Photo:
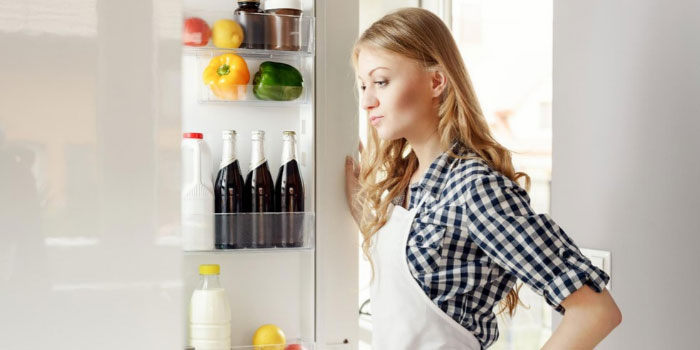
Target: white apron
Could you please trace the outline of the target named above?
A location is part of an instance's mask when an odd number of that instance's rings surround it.
[[[370,288],[372,323],[372,350],[481,350],[480,343],[474,335],[440,309],[424,292],[412,275],[409,268],[406,254],[407,242],[414,217],[427,197],[427,192],[418,205],[409,211],[400,206],[390,204],[391,215],[387,222],[373,237],[372,256],[375,266],[375,276]]]

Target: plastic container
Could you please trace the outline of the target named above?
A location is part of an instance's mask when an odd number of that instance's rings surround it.
[[[198,350],[231,350],[231,311],[227,296],[219,281],[220,265],[199,265],[200,280],[191,297],[189,313],[189,345]]]
[[[182,162],[182,173],[181,214],[182,237],[184,250],[208,250],[214,248],[214,220],[206,214],[214,213],[214,196],[212,180],[212,168],[211,153],[201,133],[185,133],[181,144]]]
[[[240,48],[249,49],[265,49],[265,17],[259,15],[263,13],[263,10],[259,8],[260,2],[259,0],[252,0],[250,1],[238,1],[239,6],[234,12],[233,19],[241,25],[244,33],[244,38],[241,44]]]
[[[302,13],[300,0],[267,0],[265,3],[265,13],[270,15],[266,17],[265,26],[265,33],[266,49],[272,50],[299,51],[301,48],[302,28],[301,17]]]

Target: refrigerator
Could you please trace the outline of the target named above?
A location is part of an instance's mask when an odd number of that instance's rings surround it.
[[[0,223],[0,339],[5,349],[184,349],[187,342],[188,303],[197,280],[198,264],[220,264],[221,280],[231,307],[232,348],[250,349],[252,334],[262,324],[275,324],[283,330],[289,343],[300,342],[308,349],[356,349],[358,340],[358,234],[344,200],[344,156],[356,153],[358,138],[357,103],[350,57],[352,45],[358,34],[358,0],[335,2],[303,0],[300,50],[219,49],[210,42],[206,47],[187,47],[182,44],[183,19],[196,15],[211,25],[218,19],[232,17],[236,1],[212,0],[93,1],[79,0],[60,2],[42,0],[29,3],[0,3],[0,68]],[[237,156],[245,178],[250,156],[250,132],[265,130],[265,153],[274,179],[281,162],[282,131],[291,130],[297,133],[297,154],[305,187],[304,246],[297,248],[184,250],[182,245],[181,206],[181,141],[183,132],[200,132],[211,149],[214,173],[221,159],[221,130],[237,130]],[[236,53],[247,62],[251,77],[244,98],[231,101],[219,99],[202,81],[202,70],[212,58],[223,53]],[[296,68],[303,77],[303,93],[294,101],[262,101],[252,92],[254,75],[264,61],[283,62]]]

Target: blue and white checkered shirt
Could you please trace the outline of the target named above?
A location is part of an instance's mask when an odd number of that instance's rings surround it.
[[[413,222],[406,249],[409,268],[414,278],[431,300],[447,314],[474,334],[485,350],[500,337],[494,306],[508,294],[518,279],[528,285],[559,313],[564,314],[564,309],[560,304],[566,297],[586,284],[599,293],[609,281],[609,276],[590,262],[580,251],[570,237],[546,214],[536,214],[530,206],[530,198],[525,190],[501,173],[491,168],[483,160],[451,158],[446,152],[435,159],[420,182],[410,185],[409,209],[418,204],[424,195],[429,194]],[[458,145],[453,150],[456,154],[477,156],[463,145]],[[401,198],[394,198],[394,204],[401,205]]]

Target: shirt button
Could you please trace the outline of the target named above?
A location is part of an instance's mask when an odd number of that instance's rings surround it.
[[[424,237],[421,235],[417,235],[415,239],[417,243],[418,241],[419,243],[423,241]]]

